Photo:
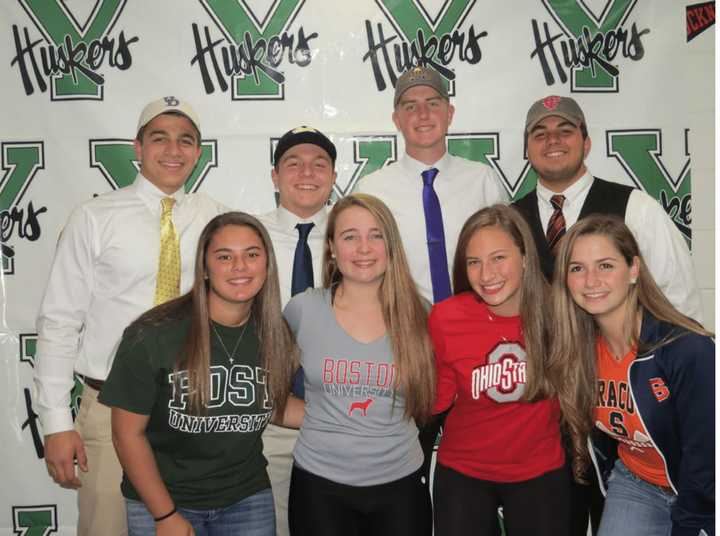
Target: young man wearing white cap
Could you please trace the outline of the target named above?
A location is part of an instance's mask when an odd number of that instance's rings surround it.
[[[283,308],[293,295],[302,292],[309,287],[319,286],[322,281],[322,259],[327,219],[326,205],[336,178],[335,165],[337,153],[334,144],[321,132],[309,126],[300,126],[285,133],[278,142],[273,157],[272,179],[279,196],[279,205],[277,209],[258,217],[267,229],[272,241],[277,263]],[[263,452],[268,462],[267,470],[271,481],[276,513],[276,536],[289,536],[288,505],[290,477],[293,461],[292,453],[299,431],[270,423],[263,434]],[[304,398],[304,388],[302,375],[298,375],[294,381],[293,393],[300,398]]]
[[[399,161],[364,178],[359,182],[356,191],[374,195],[384,201],[393,213],[398,225],[413,279],[423,297],[434,304],[452,295],[450,275],[458,237],[461,229],[468,217],[481,208],[498,203],[508,203],[508,195],[496,173],[489,166],[448,154],[446,136],[454,115],[454,106],[450,103],[446,84],[434,69],[418,66],[410,69],[401,75],[395,86],[393,122],[404,138],[405,154]],[[424,474],[428,479],[431,455],[439,426],[431,424],[421,431],[420,439],[425,455]]]
[[[108,373],[124,328],[143,312],[188,290],[193,282],[194,255],[199,235],[207,222],[228,209],[203,194],[186,194],[183,187],[201,155],[200,125],[197,115],[187,102],[175,97],[165,97],[146,105],[141,114],[134,143],[141,170],[132,185],[101,195],[78,206],[71,215],[60,236],[46,291],[38,316],[38,346],[35,370],[36,404],[45,438],[45,458],[49,475],[62,487],[78,490],[78,535],[127,535],[124,500],[120,492],[122,471],[111,442],[110,409],[97,401],[97,395]],[[85,384],[77,419],[73,426],[69,402],[74,373],[81,375]]]
[[[612,214],[622,218],[635,237],[649,269],[657,283],[674,306],[683,313],[701,322],[701,303],[689,250],[681,233],[657,201],[641,190],[625,185],[593,177],[583,162],[592,148],[584,113],[575,100],[569,97],[549,96],[535,102],[528,111],[525,128],[528,159],[539,176],[537,187],[514,204],[521,212],[532,230],[545,277],[551,282],[553,275],[555,246],[565,233],[577,220],[594,213]],[[591,485],[574,484],[571,509],[572,518],[570,534],[585,536],[590,519],[593,535],[597,532],[602,511],[603,498],[596,481],[595,471],[588,473]]]

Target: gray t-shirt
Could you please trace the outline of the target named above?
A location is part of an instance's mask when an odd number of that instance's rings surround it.
[[[390,482],[411,474],[421,466],[423,458],[414,421],[404,418],[404,397],[392,388],[397,374],[387,334],[367,344],[355,340],[338,324],[332,308],[330,291],[326,289],[310,289],[292,298],[285,309],[284,314],[301,347],[301,361],[305,374],[305,417],[294,451],[294,460],[304,470],[339,483],[358,486],[368,486]]]

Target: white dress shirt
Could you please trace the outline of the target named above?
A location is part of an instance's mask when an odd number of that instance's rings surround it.
[[[328,213],[325,207],[308,219],[301,219],[280,205],[276,210],[257,217],[266,228],[271,238],[277,262],[282,304],[283,309],[291,297],[292,275],[296,245],[300,234],[295,227],[298,223],[315,223],[308,236],[308,243],[312,257],[314,287],[322,287],[322,259],[324,248],[324,242]]]
[[[421,295],[432,303],[433,297],[422,194],[423,188],[422,171],[436,167],[439,171],[434,181],[434,188],[441,206],[449,273],[452,279],[452,266],[458,237],[464,222],[477,210],[498,203],[508,204],[508,194],[496,174],[489,166],[451,155],[447,152],[440,160],[431,166],[414,159],[406,154],[397,162],[365,177],[360,180],[355,191],[370,194],[379,198],[389,207],[397,222],[413,278]]]
[[[153,306],[160,245],[161,199],[168,196],[139,174],[132,185],[94,198],[75,208],[60,236],[45,295],[41,305],[37,322],[38,342],[35,376],[37,392],[36,405],[45,435],[72,429],[73,425],[69,404],[74,372],[103,381],[107,376],[124,329],[141,314]],[[208,221],[217,215],[226,212],[227,208],[203,194],[186,194],[182,188],[174,194],[173,220],[180,243],[182,271],[181,278],[181,292],[189,291],[194,279],[195,253],[199,236]]]
[[[635,237],[642,255],[655,281],[672,304],[684,314],[702,322],[702,304],[690,252],[683,236],[659,203],[648,194],[639,189],[634,189],[630,195],[625,214],[625,222]],[[568,230],[577,220],[594,179],[590,172],[586,172],[581,178],[563,192],[559,192],[566,197],[562,209]],[[539,214],[543,229],[547,229],[548,222],[554,210],[549,199],[557,193],[550,190],[538,182],[537,193]]]

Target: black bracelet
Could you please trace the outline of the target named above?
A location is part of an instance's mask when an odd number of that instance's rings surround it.
[[[162,516],[154,518],[154,522],[159,522],[164,520],[170,517],[175,514],[177,511],[177,509],[175,505],[172,510],[168,513]]]

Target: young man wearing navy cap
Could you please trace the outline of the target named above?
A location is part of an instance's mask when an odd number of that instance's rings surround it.
[[[136,131],[135,148],[141,171],[130,186],[101,195],[78,206],[72,213],[60,236],[46,291],[38,316],[38,345],[35,369],[36,403],[45,438],[45,457],[48,473],[62,487],[78,490],[79,516],[77,534],[81,536],[99,535],[118,536],[127,534],[125,503],[120,491],[122,472],[111,440],[110,409],[97,401],[98,392],[109,372],[123,329],[143,312],[188,290],[193,283],[195,251],[199,235],[207,222],[228,209],[203,194],[186,194],[183,187],[194,168],[201,153],[200,124],[196,113],[185,100],[170,96],[149,103],[142,111]],[[82,400],[75,424],[71,417],[70,398],[75,372],[84,380]]]
[[[278,141],[273,157],[272,179],[279,196],[278,209],[258,217],[270,233],[277,262],[283,308],[293,295],[321,284],[321,266],[327,217],[326,205],[336,178],[335,163],[337,154],[335,146],[323,133],[311,127],[301,126],[286,132]],[[278,536],[289,536],[287,513],[292,453],[298,434],[297,430],[269,424],[263,435],[264,453],[268,461],[268,472],[271,481],[276,511],[276,528]],[[300,398],[304,397],[303,379],[301,374],[295,378],[293,392]]]

